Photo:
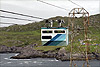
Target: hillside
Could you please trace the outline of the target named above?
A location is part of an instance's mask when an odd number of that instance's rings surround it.
[[[15,46],[21,46],[37,43],[39,45],[41,45],[40,36],[40,28],[45,26],[44,20],[45,21],[44,19],[43,21],[32,23],[31,23],[24,25],[14,25],[7,27],[0,28],[0,45]],[[94,15],[90,16],[90,23],[89,27],[88,36],[91,40],[92,39],[91,43],[95,43],[100,44],[100,14],[96,14],[98,15]],[[83,29],[82,31],[78,31],[76,30],[78,34],[79,35],[75,37],[75,42],[78,42],[78,39],[81,39],[81,41],[84,37],[82,33],[83,33]],[[58,18],[64,19],[66,23],[64,24],[63,25],[67,27],[68,23],[68,17],[64,17],[56,16],[58,17],[53,17],[48,19],[52,19],[56,20],[54,19],[60,19]],[[77,23],[76,21],[75,25],[81,28],[82,26],[83,28],[82,18],[77,18]],[[57,26],[57,23],[54,23],[54,26]]]

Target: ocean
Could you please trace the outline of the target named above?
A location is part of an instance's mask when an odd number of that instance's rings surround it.
[[[64,62],[54,59],[56,58],[40,58],[26,59],[10,59],[11,55],[12,56],[18,55],[15,53],[2,53],[4,54],[0,54],[0,67],[69,67],[70,61],[62,61]],[[100,61],[98,60],[89,60],[90,67],[100,67]],[[82,64],[86,61],[74,61],[75,64],[76,62],[77,67],[82,67]],[[86,63],[85,66],[83,67],[86,67]]]

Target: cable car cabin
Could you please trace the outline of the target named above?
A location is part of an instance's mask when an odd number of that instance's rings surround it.
[[[42,45],[45,46],[67,46],[68,44],[68,28],[62,27],[49,27],[51,28],[46,27],[42,27],[41,30],[41,37]]]

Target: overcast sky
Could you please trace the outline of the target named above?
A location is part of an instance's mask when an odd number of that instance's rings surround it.
[[[25,14],[34,16],[44,18],[48,18],[58,16],[67,16],[68,14],[71,10],[72,9],[77,7],[79,7],[69,1],[67,0],[41,0],[46,2],[49,3],[65,8],[66,10],[61,9],[45,4],[40,2],[36,0],[0,0],[0,7],[1,5],[0,9],[14,12]],[[100,4],[100,0],[70,0],[80,5],[86,9],[90,14],[90,15],[99,14],[100,12],[100,6],[99,8]],[[20,24],[24,24],[31,23],[31,22],[19,20],[15,20],[9,19],[0,18],[1,23],[2,22],[6,22],[7,24],[7,22]],[[41,21],[38,19],[31,18],[19,16],[5,13],[2,12],[2,14],[0,11],[1,15],[5,16],[14,17],[20,18],[33,20],[37,21]],[[0,24],[0,27],[6,26],[10,26],[5,24]]]

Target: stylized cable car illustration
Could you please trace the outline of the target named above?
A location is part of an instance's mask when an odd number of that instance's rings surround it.
[[[53,20],[48,21],[50,20],[46,20],[46,23],[50,24],[49,25],[49,27],[42,27],[41,30],[41,37],[42,45],[45,46],[67,46],[68,44],[68,28],[66,27],[62,27],[62,23],[64,23],[64,20],[59,20],[61,19],[57,20],[59,24],[59,27],[52,27],[53,25]]]

